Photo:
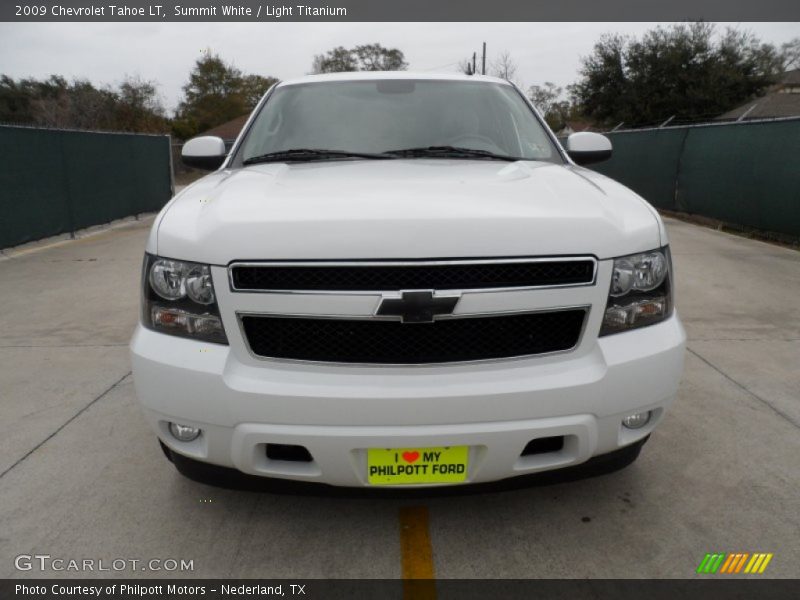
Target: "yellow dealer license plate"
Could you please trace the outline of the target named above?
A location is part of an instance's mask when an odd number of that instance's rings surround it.
[[[368,482],[372,485],[395,485],[463,482],[467,477],[468,446],[383,449],[376,448],[368,449]]]

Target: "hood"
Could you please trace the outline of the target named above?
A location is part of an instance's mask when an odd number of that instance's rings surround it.
[[[233,260],[441,258],[496,257],[592,254],[601,259],[647,250],[661,245],[659,222],[654,210],[636,194],[607,178],[578,167],[545,163],[431,159],[397,160],[355,160],[301,163],[274,163],[213,173],[185,189],[166,206],[156,223],[149,250],[163,256],[221,265]]]

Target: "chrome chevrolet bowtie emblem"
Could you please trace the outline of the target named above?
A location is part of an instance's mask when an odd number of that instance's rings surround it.
[[[452,314],[461,295],[438,296],[431,290],[423,290],[421,291],[404,291],[400,293],[400,297],[383,297],[375,316],[398,317],[402,323],[432,323],[437,315],[448,315]]]

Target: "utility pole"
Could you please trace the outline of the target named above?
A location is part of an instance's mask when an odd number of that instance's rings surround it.
[[[486,42],[483,42],[482,63],[482,75],[486,75]]]
[[[473,74],[476,73],[476,54],[474,51],[472,59],[472,72]]]

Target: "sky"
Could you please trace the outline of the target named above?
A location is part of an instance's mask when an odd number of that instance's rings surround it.
[[[260,23],[0,23],[0,75],[43,78],[56,73],[69,79],[85,77],[97,85],[117,85],[128,75],[156,81],[164,106],[171,112],[182,98],[181,88],[195,62],[208,48],[245,72],[286,79],[301,76],[309,72],[313,57],[339,45],[347,47],[374,42],[403,50],[410,70],[430,72],[449,72],[457,70],[457,63],[477,51],[480,59],[481,43],[487,42],[487,65],[503,51],[508,51],[517,65],[516,82],[524,88],[550,81],[562,87],[576,81],[581,57],[589,54],[598,38],[606,32],[639,35],[659,24],[651,23],[318,23],[269,22]],[[719,30],[729,26],[751,31],[763,40],[778,45],[800,36],[800,23],[720,23]]]

